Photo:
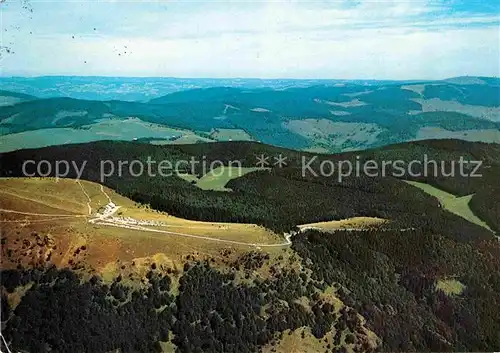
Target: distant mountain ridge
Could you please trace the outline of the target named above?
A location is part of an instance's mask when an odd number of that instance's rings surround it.
[[[366,86],[397,84],[441,82],[474,82],[492,85],[500,85],[500,78],[491,77],[465,76],[440,80],[402,80],[336,79],[270,79],[248,78],[185,78],[163,77],[113,77],[91,76],[41,76],[39,77],[0,77],[0,83],[3,90],[12,91],[27,94],[41,98],[66,97],[91,100],[111,100],[146,101],[175,92],[198,88],[224,87],[284,89],[294,87],[308,87],[316,85],[326,85],[331,86],[347,84]]]
[[[385,81],[350,81],[316,80],[232,80],[239,87],[201,87],[179,91],[142,101],[128,101],[113,99],[85,100],[66,97],[38,98],[24,94],[0,92],[0,152],[24,148],[30,148],[69,143],[103,140],[138,140],[159,144],[241,140],[252,140],[283,147],[323,153],[359,150],[414,140],[447,138],[500,143],[500,78],[459,77],[440,81],[403,82]],[[201,86],[229,81],[185,79],[185,82],[195,83]],[[83,91],[88,78],[71,78],[70,82]],[[43,88],[56,78],[28,78]],[[147,86],[150,79],[131,78],[127,81]],[[91,95],[99,95],[100,90],[96,88],[102,78],[97,78]],[[184,82],[180,79],[163,79],[164,82]],[[113,78],[105,78],[108,82],[119,81]],[[62,87],[49,86],[56,91]],[[274,87],[262,85],[272,82]]]

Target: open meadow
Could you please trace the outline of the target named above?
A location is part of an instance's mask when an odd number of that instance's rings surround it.
[[[276,244],[276,249],[269,247],[269,253],[278,252],[287,246],[284,237],[252,224],[219,223],[187,220],[152,210],[146,206],[138,204],[96,183],[66,179],[40,178],[1,178],[0,183],[0,212],[3,232],[1,237],[8,240],[3,252],[11,254],[16,263],[11,261],[9,256],[3,258],[2,265],[8,267],[15,267],[20,260],[45,262],[49,260],[59,266],[71,266],[79,262],[107,277],[113,275],[134,263],[145,263],[149,265],[156,259],[160,264],[174,269],[181,268],[186,258],[199,259],[208,259],[219,262],[228,261],[224,254],[236,255],[240,252]],[[111,220],[115,223],[101,224],[88,222],[97,214],[103,211],[111,201],[119,207]],[[34,251],[34,239],[42,234],[51,245],[33,257]]]

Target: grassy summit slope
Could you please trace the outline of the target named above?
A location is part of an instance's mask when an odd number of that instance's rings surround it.
[[[338,175],[321,176],[302,170],[302,157],[306,160],[316,158],[310,154],[286,150],[251,142],[239,142],[170,146],[155,146],[136,143],[112,142],[98,142],[87,144],[61,146],[34,150],[23,150],[1,155],[3,176],[22,175],[20,161],[45,159],[51,161],[70,159],[79,165],[88,160],[82,178],[92,181],[101,181],[101,160],[111,160],[117,165],[119,160],[137,160],[147,164],[148,157],[155,161],[167,160],[174,163],[179,160],[206,160],[207,165],[215,159],[227,165],[236,160],[246,167],[256,167],[256,156],[267,155],[271,161],[280,154],[288,159],[282,169],[275,167],[267,171],[256,171],[231,181],[225,186],[234,192],[205,191],[175,175],[168,177],[148,177],[146,172],[135,178],[126,167],[119,177],[116,172],[104,180],[105,185],[136,201],[150,204],[153,208],[186,218],[213,221],[256,223],[277,230],[288,230],[300,224],[337,220],[359,216],[375,217],[392,220],[406,226],[423,226],[432,228],[439,224],[449,224],[450,234],[460,238],[490,237],[487,231],[457,216],[438,208],[435,199],[393,177],[382,177],[382,170],[376,178],[363,175],[339,180]],[[451,163],[462,155],[485,161],[485,165],[492,164],[491,168],[482,168],[484,178],[445,178],[439,176],[426,180],[431,184],[458,195],[469,195],[494,185],[498,174],[498,145],[476,144],[450,140],[412,143],[363,152],[360,159],[389,160],[404,160],[423,159],[425,154],[430,158]],[[356,155],[350,154],[322,156],[314,160],[310,168],[318,173],[321,161],[335,161],[350,159],[355,163]],[[208,172],[199,164],[195,173],[201,175]],[[74,172],[67,177],[76,177]]]
[[[159,352],[166,347],[182,352],[216,352],[297,351],[311,353],[319,349],[337,352],[410,351],[496,351],[500,346],[499,298],[500,244],[488,230],[442,208],[435,198],[395,177],[325,177],[301,174],[301,161],[315,155],[249,142],[233,142],[170,146],[109,141],[17,151],[0,155],[2,176],[10,176],[2,186],[2,208],[56,215],[64,206],[72,219],[37,222],[39,216],[2,212],[2,333],[12,351],[51,352]],[[103,190],[120,206],[121,216],[170,222],[170,228],[220,238],[261,243],[293,228],[292,243],[277,250],[253,245],[244,247],[183,237],[176,238],[139,229],[117,228],[86,222],[86,197],[72,180],[63,180],[60,188],[36,178],[20,179],[22,161],[29,159],[88,161],[82,178],[92,181],[99,181],[99,160],[188,160],[192,157],[225,163],[239,159],[246,168],[255,167],[255,156],[287,156],[287,166],[252,172],[230,181],[226,186],[233,192],[203,190],[180,177],[135,177],[128,172],[106,178]],[[499,193],[494,191],[499,174],[500,152],[499,145],[448,140],[414,142],[361,152],[358,160],[416,160],[427,156],[450,163],[464,157],[484,161],[483,178],[447,178],[440,176],[417,179],[458,195],[480,195],[474,210],[494,230]],[[108,201],[98,184],[82,181],[94,208],[101,209]],[[319,156],[311,166],[315,171],[322,161],[356,160],[356,153]],[[276,233],[257,227],[246,229],[244,224],[224,224],[226,230],[214,221],[256,223],[274,229]],[[326,232],[305,229],[299,232],[295,226],[320,222],[314,226],[328,228]],[[210,171],[198,166],[194,174],[210,176]],[[63,195],[70,200],[65,207]],[[356,217],[349,222],[342,219]]]

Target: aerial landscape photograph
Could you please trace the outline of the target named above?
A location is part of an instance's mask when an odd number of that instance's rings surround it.
[[[0,2],[0,353],[253,353],[500,352],[500,2],[476,0],[187,1],[153,0],[4,0]]]

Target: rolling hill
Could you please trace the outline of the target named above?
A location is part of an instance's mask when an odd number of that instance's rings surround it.
[[[171,140],[181,137],[188,143],[228,140],[252,140],[283,147],[325,153],[359,150],[414,140],[445,138],[500,143],[500,80],[492,78],[458,78],[449,80],[422,82],[359,82],[353,81],[320,83],[316,81],[282,87],[277,84],[266,87],[214,87],[183,90],[145,101],[101,100],[97,101],[68,98],[53,98],[24,101],[0,107],[0,151],[40,147],[58,144],[95,141],[108,139],[129,141],[135,139],[157,144],[169,144]],[[105,124],[113,125],[117,133],[97,133]],[[145,127],[134,132],[137,119],[141,120]]]
[[[0,90],[0,106],[7,106],[15,104],[20,102],[32,100],[37,99],[36,97],[30,95],[2,90]]]
[[[293,350],[302,352],[445,351],[492,351],[500,347],[498,311],[500,283],[494,274],[500,272],[500,244],[494,233],[500,229],[498,178],[500,174],[500,145],[452,140],[433,140],[397,144],[371,150],[319,156],[253,142],[234,142],[158,146],[137,142],[103,141],[0,153],[0,213],[2,225],[2,334],[11,349],[33,352],[153,352],[286,352]],[[425,160],[426,156],[447,166],[462,159],[482,161],[481,177],[446,176],[442,170],[434,176],[420,177],[387,175],[338,177],[343,170],[325,176],[300,173],[303,159],[317,158],[309,166],[316,171],[324,163],[352,161]],[[229,165],[240,160],[246,172],[229,178],[225,172],[217,185],[215,172],[199,164],[192,170],[182,168],[182,174],[142,176],[127,168],[102,178],[102,159],[108,164],[123,161],[167,160],[173,163],[192,158]],[[80,167],[86,161],[81,181],[75,183],[75,169],[59,180],[39,176],[32,165],[25,171],[34,175],[26,179],[21,168],[27,159],[56,165],[56,161],[70,160]],[[267,169],[252,169],[259,155],[286,157],[286,165],[272,165]],[[450,196],[471,195],[466,212],[449,203]],[[186,173],[198,180],[211,179],[210,187],[191,182]]]

